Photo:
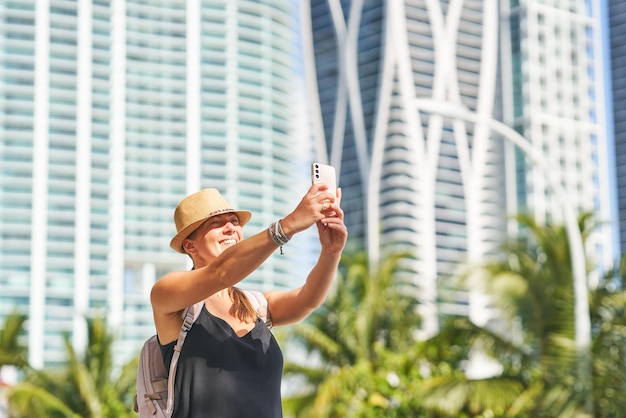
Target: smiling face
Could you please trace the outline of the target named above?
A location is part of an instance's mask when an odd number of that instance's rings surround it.
[[[223,213],[209,218],[196,229],[183,243],[183,247],[187,253],[191,255],[196,266],[199,267],[210,262],[218,256],[227,248],[239,242],[243,238],[242,229],[239,223],[239,219],[235,213]]]

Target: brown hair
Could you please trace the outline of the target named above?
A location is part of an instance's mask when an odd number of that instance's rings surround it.
[[[230,314],[236,317],[243,322],[249,323],[256,321],[257,317],[257,313],[252,305],[242,290],[236,287],[232,286],[228,290],[229,296],[233,302],[233,303],[229,311]]]
[[[230,314],[236,317],[241,321],[246,323],[255,322],[258,317],[257,313],[243,291],[235,286],[230,286],[228,289],[228,295],[233,303],[229,311]],[[195,263],[190,270],[195,270]]]

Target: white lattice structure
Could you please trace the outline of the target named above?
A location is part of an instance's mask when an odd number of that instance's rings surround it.
[[[419,297],[423,304],[426,335],[436,331],[439,314],[465,314],[484,324],[490,315],[480,295],[462,293],[452,278],[460,264],[477,262],[494,253],[507,233],[507,216],[525,208],[545,219],[548,212],[555,220],[562,220],[561,209],[539,170],[533,170],[531,164],[518,165],[512,144],[507,145],[483,121],[499,121],[513,113],[514,92],[524,91],[525,98],[538,88],[523,78],[515,78],[511,62],[511,32],[506,20],[517,14],[525,23],[533,10],[546,8],[596,29],[599,19],[587,14],[584,0],[548,5],[538,1],[525,1],[511,9],[499,0],[416,0],[376,2],[312,0],[307,18],[312,22],[310,38],[306,40],[310,90],[319,95],[318,108],[312,110],[318,151],[339,168],[351,233],[361,238],[373,263],[388,251],[409,249],[415,258],[405,266],[421,289]],[[593,125],[579,108],[577,126],[591,127],[598,139],[596,144],[588,137],[578,136],[581,150],[559,147],[558,138],[529,136],[530,143],[543,154],[542,141],[551,141],[553,149],[594,170],[596,184],[582,173],[555,174],[573,198],[571,204],[576,210],[595,209],[602,218],[604,208],[585,205],[584,200],[604,200],[606,179],[601,162],[589,159],[593,148],[596,156],[606,152],[599,122]],[[444,112],[433,112],[432,103],[445,107],[460,108],[476,116],[472,121],[447,117]],[[610,253],[610,233],[605,229],[593,240]],[[530,71],[542,66],[526,56],[516,57]],[[569,88],[580,90],[597,81],[584,80],[579,70],[580,84]],[[572,188],[569,184],[573,175],[584,188]],[[580,102],[582,109],[593,104],[601,113],[603,104]],[[532,183],[519,184],[517,176],[532,177]],[[555,67],[571,65],[568,60],[552,63]],[[520,43],[525,46],[528,33],[522,31]],[[598,35],[588,42],[596,49]],[[528,121],[526,112],[514,120]],[[568,41],[562,37],[553,42],[565,45]]]

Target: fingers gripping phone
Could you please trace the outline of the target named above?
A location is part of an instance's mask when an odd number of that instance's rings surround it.
[[[328,192],[332,193],[336,197],[337,184],[336,177],[336,171],[334,167],[329,165],[318,163],[313,163],[311,167],[311,175],[313,184],[320,183],[325,183],[328,187]]]

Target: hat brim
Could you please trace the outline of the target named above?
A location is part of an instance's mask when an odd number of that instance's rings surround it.
[[[170,243],[170,247],[176,251],[182,254],[187,254],[182,247],[184,240],[188,237],[208,219],[212,217],[218,215],[211,215],[213,216],[208,216],[197,221],[192,223],[177,233],[172,239]],[[219,213],[219,215],[226,213],[235,213],[238,217],[240,226],[244,227],[243,226],[248,223],[252,215],[250,211],[240,210],[232,211]]]

